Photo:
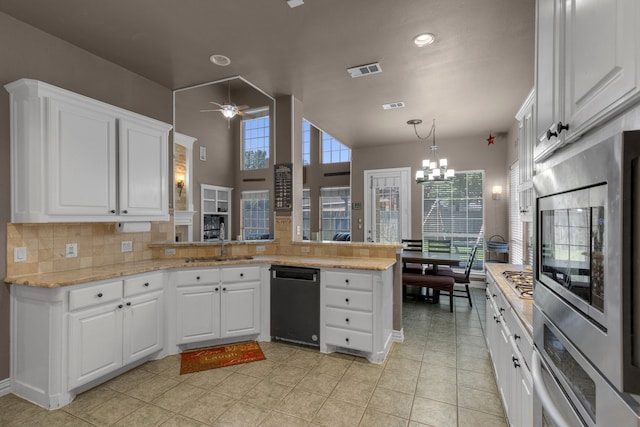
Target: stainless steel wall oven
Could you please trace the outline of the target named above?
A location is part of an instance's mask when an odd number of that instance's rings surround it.
[[[639,425],[640,403],[640,130],[613,136],[550,168],[534,177],[534,187],[537,195],[535,227],[536,245],[534,276],[535,281],[534,338],[537,350],[586,425],[613,425],[607,415],[611,409],[625,407],[633,425]],[[621,407],[611,402],[623,402]]]

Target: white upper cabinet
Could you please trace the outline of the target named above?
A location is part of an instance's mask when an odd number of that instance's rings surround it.
[[[168,214],[168,155],[167,136],[165,132],[160,132],[156,125],[151,127],[148,123],[128,120],[119,120],[119,208],[120,214],[130,217],[149,216],[162,216]]]
[[[168,134],[172,126],[35,80],[22,79],[4,86],[10,92],[11,112],[11,188],[12,222],[81,222],[168,221]]]
[[[640,38],[636,23],[640,17],[640,8],[636,0],[537,0],[536,97],[537,142],[534,155],[537,162],[543,160],[566,143],[573,142],[590,129],[617,114],[638,100],[640,94],[638,82],[640,77],[638,62],[640,54]]]

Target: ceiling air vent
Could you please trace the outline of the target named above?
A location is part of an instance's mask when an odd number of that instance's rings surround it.
[[[372,74],[381,73],[382,71],[379,63],[372,63],[370,64],[362,65],[354,67],[347,69],[348,72],[352,78],[359,77]]]
[[[402,101],[398,101],[394,102],[385,104],[382,105],[383,109],[386,110],[401,108],[405,107],[405,103]]]

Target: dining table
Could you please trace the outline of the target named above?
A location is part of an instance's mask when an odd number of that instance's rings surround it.
[[[437,272],[438,265],[455,266],[459,266],[461,259],[461,255],[466,259],[468,255],[465,255],[453,252],[448,253],[444,252],[428,252],[418,251],[402,250],[402,259],[403,267],[405,267],[407,263],[422,264],[428,264],[433,265],[434,272]]]
[[[431,252],[403,250],[401,255],[403,268],[406,268],[406,263],[425,265],[427,264],[432,265],[434,275],[437,273],[438,265],[453,266],[459,266],[461,259],[461,254],[454,252]],[[439,301],[439,291],[434,291],[432,296],[425,296],[433,301],[431,302],[438,303]],[[467,255],[463,255],[464,259],[466,259]]]

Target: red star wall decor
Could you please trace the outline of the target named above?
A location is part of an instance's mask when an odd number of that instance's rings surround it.
[[[490,145],[494,144],[495,137],[493,136],[492,135],[490,131],[490,134],[488,138],[487,139],[488,145]]]

